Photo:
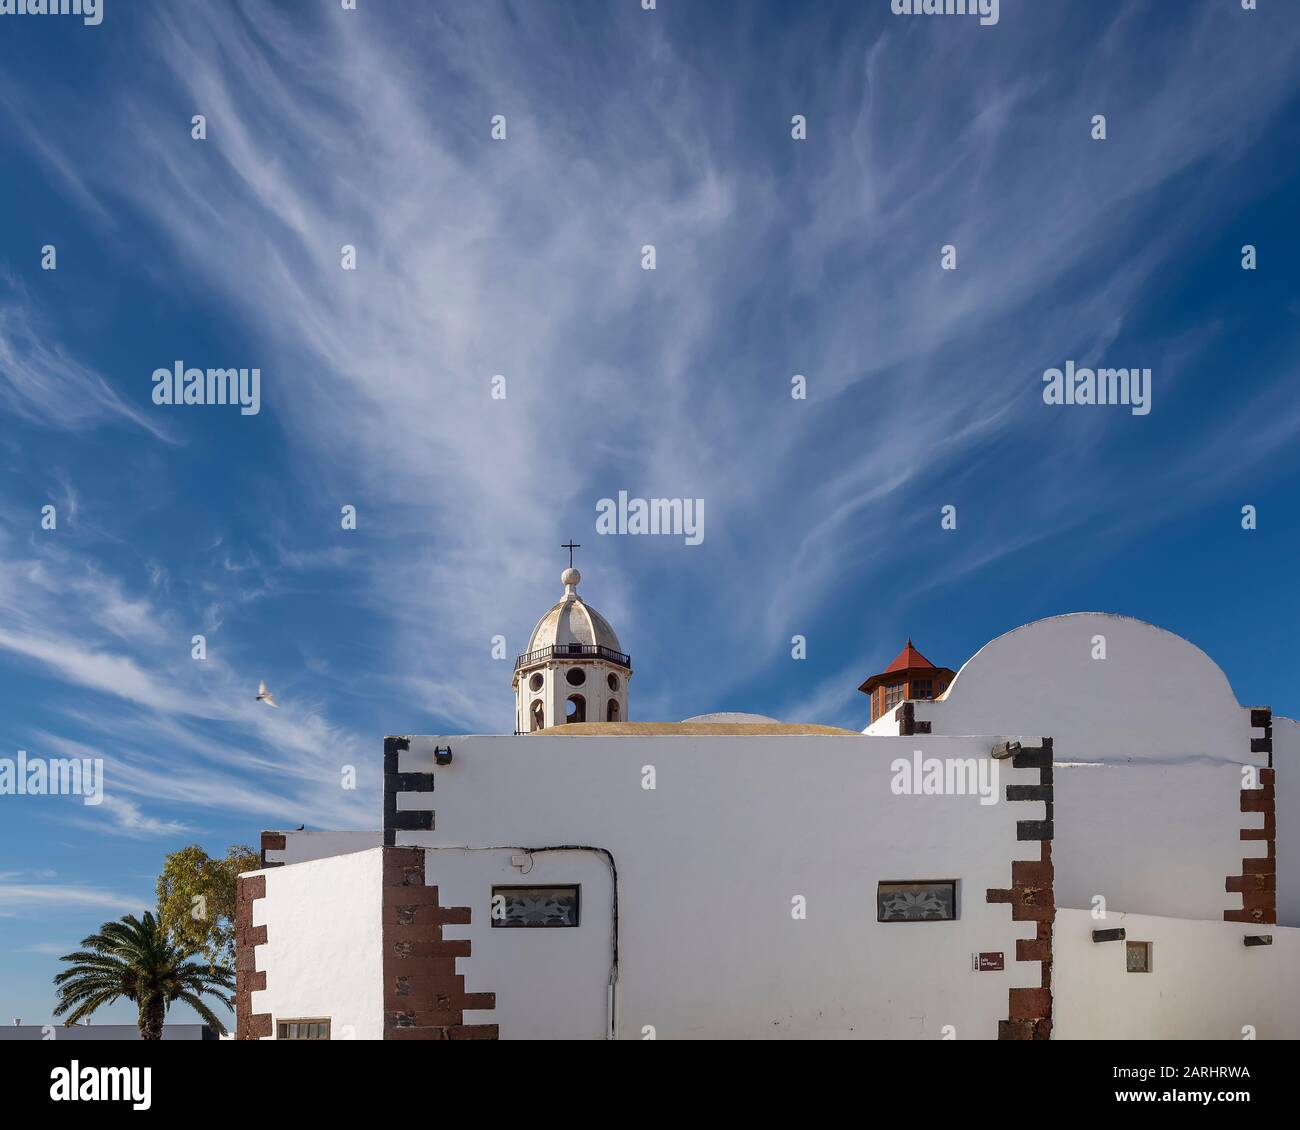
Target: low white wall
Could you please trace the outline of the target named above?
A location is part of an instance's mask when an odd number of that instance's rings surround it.
[[[1013,922],[1010,906],[985,902],[985,889],[1010,887],[1012,859],[1038,859],[1038,842],[1017,840],[1016,821],[1043,819],[1042,802],[981,804],[975,796],[894,796],[891,761],[920,749],[926,757],[989,758],[989,742],[980,739],[827,737],[531,736],[523,737],[416,737],[399,759],[400,772],[430,771],[434,745],[452,745],[454,764],[436,769],[436,791],[399,796],[399,808],[435,808],[435,831],[397,833],[398,844],[503,849],[486,853],[434,852],[427,864],[443,905],[471,905],[474,925],[446,934],[473,938],[473,956],[459,963],[469,991],[495,991],[498,1008],[466,1019],[500,1023],[502,1034],[595,1035],[596,992],[608,970],[607,951],[577,930],[492,931],[489,923],[491,883],[511,881],[507,849],[567,844],[607,848],[618,866],[621,959],[617,1017],[618,1038],[637,1039],[652,1025],[658,1038],[869,1037],[936,1039],[951,1025],[959,1039],[993,1039],[1008,1010],[1008,988],[1038,986],[1040,965],[1015,961],[1015,939],[1033,937],[1034,922]],[[958,879],[960,916],[953,922],[879,923],[875,920],[878,881]],[[604,865],[586,854],[541,857],[529,878],[596,883]],[[973,952],[1004,952],[1004,972],[972,972]],[[1037,783],[1037,772],[1000,764],[1000,785]],[[807,920],[791,917],[794,896],[806,898]],[[656,789],[641,788],[646,766],[655,767]]]
[[[383,837],[380,831],[318,831],[290,830],[281,832],[287,842],[284,849],[268,849],[265,854],[266,863],[292,864],[364,851],[382,845]]]
[[[382,851],[377,848],[253,873],[266,876],[266,895],[253,902],[253,925],[267,925],[267,941],[256,948],[256,969],[267,971],[267,989],[252,992],[252,1013],[271,1013],[273,1024],[287,1018],[330,1018],[332,1039],[381,1039],[383,1032],[382,933]]]
[[[137,1024],[81,1024],[70,1026],[52,1020],[48,1025],[0,1026],[0,1042],[13,1040],[106,1041],[140,1041],[141,1037]],[[161,1040],[218,1040],[218,1035],[207,1032],[204,1024],[164,1023],[161,1036]]]
[[[1054,944],[1054,1039],[1243,1039],[1243,1029],[1253,1028],[1257,1039],[1300,1039],[1300,930],[1275,926],[1253,927],[1241,924],[1111,913],[1101,922],[1083,910],[1058,910]],[[1092,942],[1092,930],[1125,928],[1128,940],[1152,942],[1151,973],[1127,973],[1124,942]],[[1246,947],[1242,939],[1248,934],[1269,934],[1274,938],[1271,947]]]

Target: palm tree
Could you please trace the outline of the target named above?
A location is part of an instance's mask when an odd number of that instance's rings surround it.
[[[69,1013],[66,1024],[74,1024],[122,996],[138,1005],[138,1026],[143,1040],[160,1040],[168,1006],[178,1000],[190,1005],[206,1023],[225,1034],[225,1027],[201,997],[213,995],[228,1008],[233,1008],[233,999],[221,991],[233,989],[234,974],[228,967],[191,962],[191,954],[175,945],[151,912],[145,912],[141,920],[130,914],[117,921],[104,923],[99,932],[82,940],[82,950],[63,956],[60,960],[75,963],[54,978],[60,994],[55,1015]]]

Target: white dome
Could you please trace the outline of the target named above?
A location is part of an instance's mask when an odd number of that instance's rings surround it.
[[[581,577],[571,562],[560,578],[564,587],[563,597],[544,614],[531,633],[526,651],[517,658],[512,682],[516,700],[516,734],[533,733],[567,725],[590,722],[621,723],[628,719],[628,688],[632,675],[631,661],[610,624],[576,593]]]
[[[616,633],[607,621],[577,595],[576,586],[580,579],[579,571],[571,568],[564,572],[561,579],[565,586],[565,596],[542,616],[532,633],[526,651],[530,654],[541,649],[574,644],[602,647],[621,655],[622,649]]]

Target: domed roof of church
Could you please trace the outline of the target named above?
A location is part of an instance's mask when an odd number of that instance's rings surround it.
[[[576,587],[581,579],[580,571],[571,567],[562,572],[561,581],[565,588],[564,596],[542,616],[533,631],[526,649],[526,654],[557,646],[562,647],[574,644],[600,647],[622,655],[621,645],[614,630],[606,620],[577,594]]]

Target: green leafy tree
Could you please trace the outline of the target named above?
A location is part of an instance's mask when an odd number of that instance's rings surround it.
[[[72,965],[54,978],[59,993],[55,1016],[67,1015],[66,1024],[74,1024],[98,1010],[122,997],[138,1005],[138,1026],[143,1040],[160,1040],[167,1010],[176,1000],[187,1004],[208,1024],[224,1034],[225,1027],[202,998],[210,995],[233,1010],[234,971],[228,967],[190,961],[191,954],[175,944],[151,912],[145,912],[141,920],[130,914],[117,921],[104,923],[99,932],[82,940],[82,948],[59,959]]]
[[[157,882],[157,895],[160,921],[175,943],[189,953],[203,953],[213,965],[234,963],[236,881],[239,874],[262,867],[259,855],[246,845],[231,846],[224,859],[209,857],[199,845],[192,845],[167,855]]]

